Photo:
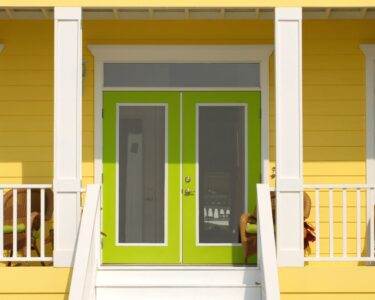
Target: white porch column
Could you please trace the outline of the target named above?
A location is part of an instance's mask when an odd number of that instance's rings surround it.
[[[55,32],[54,42],[55,48],[54,57],[54,187],[55,197],[54,228],[55,232],[54,251],[54,266],[64,267],[72,265],[72,260],[80,218],[80,191],[81,187],[82,135],[82,43],[81,20],[81,7],[56,7],[54,11],[54,20]]]
[[[303,240],[303,205],[301,189],[303,184],[302,131],[302,13],[302,8],[275,8],[275,89],[276,103],[276,176],[277,198],[277,253],[279,266],[302,266],[304,253]]]

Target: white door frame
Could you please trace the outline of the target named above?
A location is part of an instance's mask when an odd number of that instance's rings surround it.
[[[209,89],[213,91],[224,90],[256,90],[261,92],[261,159],[262,183],[269,183],[269,58],[273,51],[273,45],[214,45],[210,46],[176,45],[89,45],[88,47],[94,57],[94,125],[94,182],[97,184],[102,184],[102,128],[103,124],[102,115],[103,90],[131,90],[123,87],[118,87],[104,88],[104,63],[260,63],[260,87],[252,89],[250,88],[241,89],[235,88],[215,88]],[[208,89],[164,88],[162,90],[177,90],[181,91],[192,90],[208,90]],[[156,88],[148,89],[150,91],[160,90]],[[143,88],[138,88],[135,90],[146,90]]]

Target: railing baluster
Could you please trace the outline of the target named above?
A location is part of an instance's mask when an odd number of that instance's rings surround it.
[[[4,256],[3,250],[4,248],[4,232],[3,228],[4,222],[4,216],[3,212],[4,202],[4,193],[3,189],[0,189],[0,258],[3,258]]]
[[[26,240],[27,238],[26,251],[27,251],[26,255],[28,258],[31,257],[31,190],[29,189],[27,189],[27,195],[26,202],[27,200],[26,207],[27,221],[26,226],[27,230],[26,235],[27,233]]]
[[[331,187],[329,190],[329,227],[330,233],[329,237],[330,241],[330,257],[333,258],[334,256],[334,234],[333,229],[334,231],[333,224],[333,190]]]
[[[343,257],[347,257],[347,190],[344,188],[342,192],[343,202],[343,241]]]
[[[315,222],[316,228],[316,257],[320,257],[320,191],[321,190],[317,189],[315,191],[316,210],[316,218]]]
[[[356,253],[357,257],[359,257],[361,256],[360,251],[360,240],[361,238],[360,233],[361,235],[360,226],[360,211],[361,207],[360,198],[361,198],[360,194],[360,190],[358,187],[356,190],[356,206],[357,218],[356,222],[357,226],[356,247]]]
[[[315,190],[315,202],[316,212],[315,216],[316,230],[316,251],[315,256],[306,256],[304,261],[330,261],[375,262],[375,185],[357,184],[303,184],[304,190]],[[322,255],[322,248],[320,218],[320,198],[322,189],[328,196],[328,209],[329,227],[327,231],[329,235],[329,252],[328,256]],[[335,217],[335,193],[341,193],[342,201],[342,222],[335,224],[334,215]],[[342,255],[338,255],[335,251],[339,251],[335,245],[335,225],[338,225],[342,230]],[[363,249],[361,247],[362,237],[361,233],[364,220],[366,220],[366,254],[362,254]],[[354,255],[351,254],[349,239],[349,229],[353,228],[355,232]],[[356,220],[352,219],[350,216],[351,203],[352,197],[355,204],[353,216]],[[366,204],[366,216],[361,219],[362,209]],[[363,202],[363,191],[366,195],[366,202]]]
[[[17,189],[13,189],[13,251],[13,257],[17,257],[17,209],[18,201],[17,199],[18,195],[18,191]]]
[[[41,253],[41,257],[45,258],[45,189],[43,189],[41,190],[40,199],[41,203],[40,207],[41,221],[41,236],[40,241]]]
[[[52,261],[54,259],[50,256],[46,256],[45,237],[46,219],[45,211],[46,205],[46,189],[50,189],[54,187],[50,184],[0,184],[0,262],[23,262],[27,261],[31,262]],[[32,207],[35,201],[40,201],[40,234],[41,240],[40,244],[36,245],[40,248],[40,256],[33,256],[32,249],[33,245],[32,228]],[[25,252],[22,256],[18,256],[18,241],[21,237],[19,231],[21,227],[19,223],[20,217],[24,218],[22,221],[26,228],[24,233],[21,234],[26,236],[22,241],[22,245],[25,245]],[[7,203],[7,210],[11,213],[8,217],[13,221],[7,220],[7,224],[12,230],[10,233],[4,234],[5,217],[3,213],[7,213],[4,208],[5,196],[9,199]],[[40,199],[33,199],[33,190],[37,190],[40,191]],[[11,252],[11,256],[4,256],[4,247],[7,246],[6,250]],[[11,239],[5,246],[5,237]],[[85,190],[80,191],[85,193]]]

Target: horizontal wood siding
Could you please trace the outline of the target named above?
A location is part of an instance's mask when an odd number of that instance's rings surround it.
[[[0,286],[0,300],[13,300],[17,299],[28,300],[67,300],[69,291],[71,272],[70,268],[36,267],[19,267],[21,266],[12,268],[8,267],[0,268],[0,279],[2,283]]]
[[[0,42],[5,44],[5,48],[0,55],[0,183],[52,183],[53,179],[53,57],[53,21],[7,21],[1,20],[0,25]],[[85,81],[83,100],[83,161],[82,168],[84,185],[93,182],[93,147],[94,143],[93,132],[93,76],[89,76]]]

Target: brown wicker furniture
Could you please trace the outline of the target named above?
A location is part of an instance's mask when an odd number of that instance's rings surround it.
[[[249,256],[256,254],[257,250],[257,233],[247,233],[246,230],[247,223],[253,224],[257,224],[257,211],[256,206],[252,213],[243,213],[240,218],[240,235],[241,243],[243,248],[244,262],[246,265]],[[308,194],[304,191],[304,221],[309,217],[311,209],[311,199]],[[275,191],[270,193],[271,198],[272,210],[273,221],[275,225],[276,199],[276,195]],[[304,238],[306,239],[306,231]],[[306,247],[306,240],[305,241],[305,249]]]
[[[17,230],[17,251],[22,251],[23,256],[26,256],[27,250],[27,215],[26,211],[27,207],[27,189],[19,189],[17,192],[17,226],[24,228],[24,230]],[[31,226],[30,235],[30,240],[31,250],[35,250],[38,256],[40,256],[39,250],[37,246],[38,232],[40,230],[41,214],[41,191],[38,189],[31,189],[31,209],[30,222]],[[4,196],[3,213],[4,211],[4,227],[11,227],[13,231],[13,190],[9,190]],[[53,193],[51,189],[45,189],[45,221],[51,220],[53,213]],[[4,250],[9,250],[11,256],[13,253],[13,232],[6,233],[4,229],[3,237],[4,235]],[[47,242],[52,240],[51,236],[46,239]],[[49,234],[53,236],[53,231]]]

